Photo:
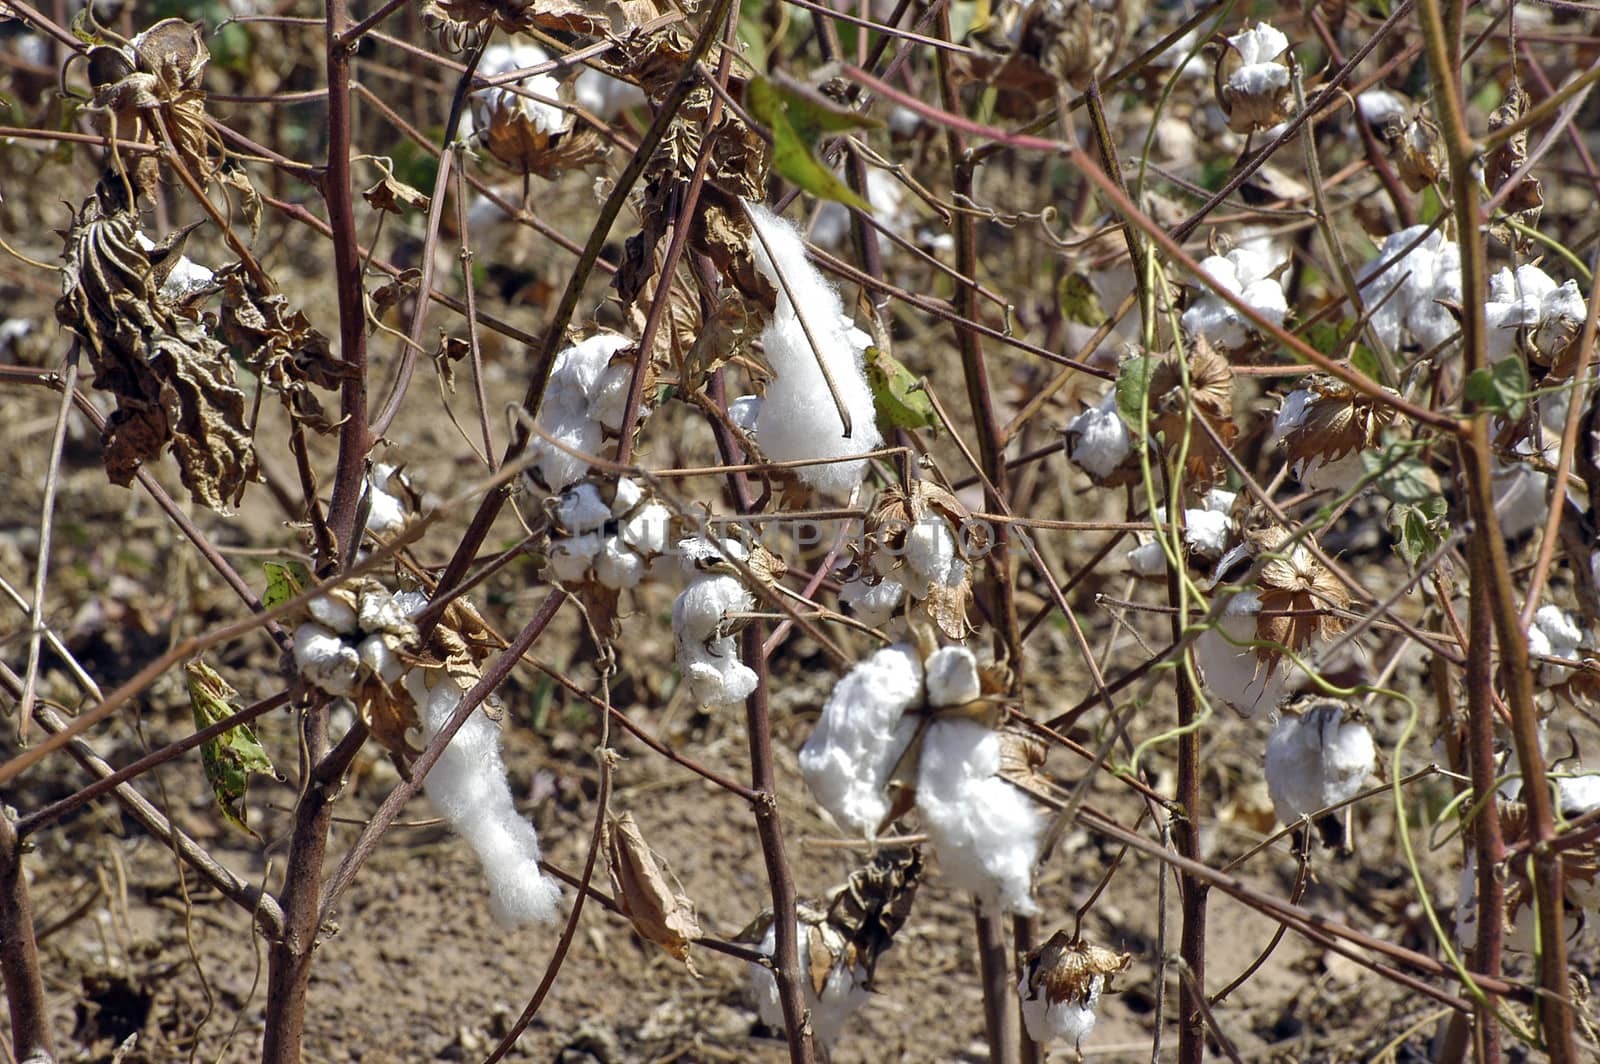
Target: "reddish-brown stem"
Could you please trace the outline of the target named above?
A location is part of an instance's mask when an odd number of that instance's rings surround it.
[[[745,664],[757,674],[757,686],[746,702],[747,735],[751,758],[751,788],[755,793],[752,806],[769,881],[774,917],[774,950],[771,961],[787,1032],[791,1064],[813,1064],[814,1052],[810,1015],[801,996],[796,918],[797,892],[786,856],[777,796],[768,700],[768,669],[763,651],[764,625],[758,622],[749,625],[741,632],[741,655]]]
[[[1178,1061],[1182,1064],[1201,1064],[1205,1055],[1204,1019],[1205,993],[1205,937],[1208,885],[1188,872],[1179,871],[1182,917],[1179,952],[1190,976],[1180,984]],[[1178,730],[1177,803],[1172,830],[1173,842],[1180,856],[1199,863],[1201,850],[1199,810],[1200,796],[1200,713],[1186,651],[1176,670],[1176,694]],[[1168,603],[1177,608],[1182,600],[1177,569],[1167,568]],[[1171,615],[1171,632],[1174,643],[1182,643],[1187,619],[1179,609]]]
[[[16,1061],[54,1061],[56,1053],[42,981],[27,884],[22,869],[22,846],[9,812],[0,808],[0,974],[3,978],[11,1023],[12,1049]]]
[[[1476,811],[1469,836],[1476,855],[1476,936],[1473,954],[1473,967],[1494,977],[1500,974],[1504,919],[1504,884],[1499,872],[1504,853],[1497,798],[1494,741],[1493,668],[1493,615],[1485,575],[1489,564],[1482,535],[1474,535],[1469,542],[1471,584],[1469,589],[1468,644],[1465,672],[1467,703],[1467,759]],[[1482,1064],[1496,1064],[1501,1058],[1501,1033],[1492,996],[1475,1007],[1474,1026]]]

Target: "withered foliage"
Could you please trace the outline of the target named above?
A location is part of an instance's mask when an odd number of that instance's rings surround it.
[[[605,845],[614,893],[619,907],[641,937],[660,946],[675,959],[683,963],[690,974],[698,976],[690,955],[690,945],[702,935],[693,904],[686,895],[673,889],[660,869],[631,812],[610,816],[605,839]]]
[[[447,51],[458,53],[474,47],[496,29],[509,35],[535,29],[589,35],[604,35],[611,27],[610,19],[590,5],[573,0],[430,0],[421,7],[422,22],[437,35]]]
[[[1399,176],[1410,191],[1417,192],[1429,187],[1439,180],[1444,170],[1445,156],[1439,127],[1419,110],[1406,119],[1394,116],[1384,126],[1383,135]]]
[[[79,338],[95,372],[95,388],[112,393],[117,403],[104,432],[104,463],[112,482],[127,486],[141,465],[169,447],[178,463],[183,482],[195,502],[221,512],[238,503],[246,483],[257,476],[257,460],[245,418],[245,395],[236,385],[230,354],[197,319],[163,299],[152,253],[166,259],[170,251],[147,252],[140,247],[138,217],[120,177],[110,172],[74,214],[65,241],[61,278],[63,295],[56,305],[56,318]]]
[[[1394,407],[1375,398],[1357,392],[1347,384],[1333,377],[1319,374],[1305,380],[1301,386],[1314,394],[1302,423],[1284,434],[1283,441],[1291,469],[1301,469],[1306,462],[1332,463],[1354,452],[1371,448],[1379,443],[1381,432],[1395,420]]]
[[[960,64],[966,77],[997,88],[997,112],[1008,117],[1029,118],[1043,105],[1055,106],[1058,88],[1062,83],[1081,93],[1094,79],[1105,75],[1143,20],[1143,0],[1108,5],[1087,0],[1068,0],[1064,3],[1003,5],[998,16],[973,32],[969,42],[988,54],[976,58],[962,57]]]
[[[892,941],[908,918],[925,870],[920,847],[892,848],[879,852],[870,863],[853,872],[845,883],[830,891],[831,901],[827,910],[827,921],[843,933],[866,975],[863,985],[870,990],[878,958],[892,945]]]
[[[86,52],[87,71],[93,95],[85,110],[94,116],[101,133],[115,143],[162,144],[169,141],[182,163],[203,185],[214,173],[223,151],[220,136],[207,124],[201,80],[210,55],[198,25],[172,17],[157,23],[125,43],[95,45]],[[142,152],[132,160],[139,189],[147,194],[154,191],[159,166],[154,156]],[[120,167],[129,157],[116,155]]]
[[[1496,219],[1489,227],[1490,234],[1507,245],[1519,256],[1529,254],[1535,241],[1513,225],[1532,229],[1537,227],[1544,202],[1542,183],[1530,174],[1523,176],[1508,194]],[[1524,128],[1510,137],[1486,156],[1484,178],[1491,194],[1498,194],[1528,161],[1528,131]],[[1487,131],[1493,134],[1516,123],[1529,107],[1529,96],[1519,83],[1512,81],[1502,102],[1489,116]]]
[[[313,388],[338,389],[347,378],[350,367],[332,355],[329,338],[312,326],[303,312],[291,306],[282,294],[264,292],[242,265],[232,265],[216,271],[216,277],[222,287],[222,302],[217,331],[265,386],[279,394],[294,417],[318,432],[331,432],[337,423],[328,419]]]
[[[1345,622],[1336,611],[1348,608],[1350,601],[1348,590],[1303,542],[1290,543],[1293,533],[1279,525],[1245,531],[1244,539],[1252,556],[1272,555],[1263,566],[1259,580],[1260,609],[1257,622],[1257,639],[1299,652],[1315,638],[1329,640],[1344,630]],[[1283,655],[1282,651],[1259,647],[1256,653],[1270,669]]]
[[[926,595],[913,609],[925,613],[942,634],[953,640],[963,640],[972,629],[966,613],[973,598],[971,575],[973,556],[981,558],[987,551],[989,542],[975,538],[987,527],[971,520],[971,511],[946,489],[925,480],[914,480],[903,486],[889,486],[880,493],[877,504],[865,519],[863,542],[856,566],[870,580],[883,569],[873,563],[879,553],[893,559],[892,569],[907,565],[908,538],[921,521],[932,518],[945,521],[968,571],[961,580],[951,586],[933,580]]]

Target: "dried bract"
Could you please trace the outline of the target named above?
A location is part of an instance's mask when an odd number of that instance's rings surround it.
[[[1216,97],[1228,121],[1229,128],[1236,133],[1250,133],[1276,125],[1288,116],[1290,101],[1289,43],[1285,35],[1267,23],[1260,23],[1228,38],[1214,73]]]

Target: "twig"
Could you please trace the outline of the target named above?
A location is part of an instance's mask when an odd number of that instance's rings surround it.
[[[9,810],[0,809],[0,974],[3,978],[11,1023],[11,1044],[17,1061],[54,1062],[56,1051],[42,981],[27,884],[22,868],[22,848]]]

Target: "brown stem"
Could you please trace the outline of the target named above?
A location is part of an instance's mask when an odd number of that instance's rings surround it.
[[[974,899],[974,916],[977,936],[986,1030],[991,1064],[1018,1064],[1020,1053],[1020,1012],[1011,1004],[1018,1000],[1012,983],[1004,913],[987,914]]]
[[[0,976],[3,976],[12,1030],[12,1045],[15,1059],[19,1061],[46,1062],[54,1060],[56,1052],[43,988],[26,879],[22,872],[22,847],[9,811],[0,810]]]
[[[1182,1064],[1199,1064],[1204,1060],[1205,942],[1208,885],[1191,874],[1181,871],[1179,876],[1182,912],[1180,954],[1190,976],[1180,984],[1178,1061]],[[1201,771],[1197,700],[1188,663],[1182,660],[1177,672],[1177,722],[1181,733],[1178,739],[1177,811],[1172,831],[1177,853],[1191,861],[1200,862],[1199,785]],[[1168,567],[1168,599],[1175,607],[1180,601],[1177,571]],[[1182,641],[1186,619],[1179,611],[1172,615],[1171,628],[1174,642]]]
[[[1528,832],[1533,841],[1533,890],[1539,926],[1539,1019],[1546,1050],[1555,1064],[1574,1064],[1579,1059],[1573,1040],[1574,1012],[1569,992],[1563,913],[1562,858],[1548,843],[1555,835],[1554,810],[1538,740],[1537,708],[1534,702],[1526,633],[1520,622],[1505,543],[1494,507],[1488,413],[1471,409],[1471,420],[1459,444],[1474,526],[1470,554],[1473,602],[1482,600],[1492,614],[1500,649],[1500,668],[1528,814]],[[1420,0],[1419,10],[1434,92],[1434,103],[1447,153],[1461,261],[1463,370],[1468,376],[1486,366],[1486,326],[1483,295],[1487,287],[1487,271],[1474,165],[1479,148],[1468,131],[1452,47],[1459,33],[1459,22],[1448,32],[1442,18],[1439,0]]]
[[[814,1050],[810,1016],[801,994],[796,920],[797,892],[787,860],[778,808],[768,700],[767,665],[763,651],[764,625],[758,622],[750,624],[741,632],[741,654],[745,664],[757,674],[757,686],[746,702],[747,733],[751,756],[751,784],[755,794],[752,804],[770,886],[774,918],[774,950],[771,961],[787,1032],[791,1064],[814,1064]]]
[[[1501,972],[1504,917],[1504,884],[1499,872],[1504,850],[1497,800],[1493,692],[1493,612],[1488,597],[1488,565],[1482,534],[1469,540],[1469,639],[1465,670],[1467,702],[1467,759],[1476,811],[1469,835],[1476,854],[1476,938],[1473,955],[1473,967],[1495,977]],[[1480,1049],[1480,1064],[1496,1064],[1501,1058],[1500,1026],[1495,1014],[1495,999],[1489,995],[1474,1010],[1475,1035]]]

